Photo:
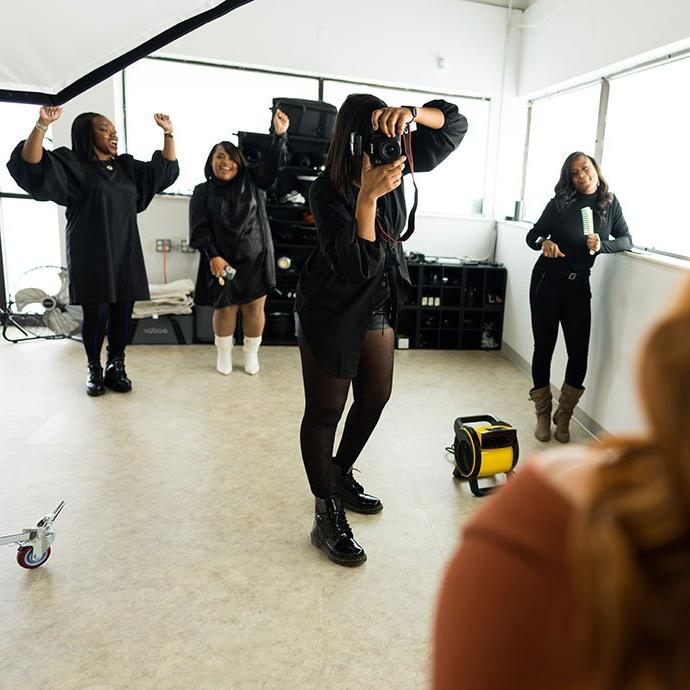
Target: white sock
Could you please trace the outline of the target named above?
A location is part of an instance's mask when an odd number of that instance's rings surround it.
[[[260,371],[258,352],[262,340],[262,336],[254,337],[245,336],[243,348],[244,356],[244,368],[245,372],[251,375],[254,375]]]
[[[222,374],[227,375],[232,372],[232,350],[234,342],[234,336],[221,336],[215,335],[215,343],[217,351],[217,357],[216,370]]]

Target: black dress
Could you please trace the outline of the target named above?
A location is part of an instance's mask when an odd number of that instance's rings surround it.
[[[243,168],[233,180],[223,183],[213,178],[195,187],[190,203],[189,215],[190,231],[190,245],[201,252],[195,290],[195,304],[218,308],[248,303],[266,294],[275,287],[275,267],[274,250],[266,210],[266,190],[274,183],[287,142],[287,135],[273,137],[268,154],[259,165],[249,168]],[[221,287],[210,271],[209,260],[218,255],[237,270],[235,278]]]
[[[14,150],[7,165],[9,172],[20,187],[37,200],[54,202],[66,207],[66,252],[69,277],[70,301],[74,304],[101,304],[149,299],[148,281],[137,223],[137,213],[146,209],[155,194],[160,193],[174,182],[179,173],[178,161],[169,161],[157,150],[149,163],[136,160],[130,155],[120,155],[107,162],[82,163],[69,148],[59,148],[52,152],[43,150],[42,160],[36,164],[25,162],[21,156],[23,140]],[[106,164],[111,164],[113,171],[107,170]]]
[[[310,206],[315,217],[319,246],[309,257],[300,275],[297,291],[295,308],[303,336],[316,359],[322,367],[335,376],[349,378],[356,377],[364,338],[372,314],[381,308],[382,290],[390,288],[394,303],[399,283],[409,286],[410,282],[402,244],[379,238],[373,242],[357,237],[355,213],[358,189],[352,184],[347,199],[335,191],[327,172],[315,181],[310,190]],[[467,130],[467,121],[454,104],[435,99],[424,106],[440,109],[445,115],[444,127],[436,130],[419,125],[412,135],[412,147],[416,172],[430,171],[451,154],[460,144]],[[391,237],[399,238],[407,221],[403,184],[377,200],[377,214]],[[389,278],[386,285],[384,274]]]

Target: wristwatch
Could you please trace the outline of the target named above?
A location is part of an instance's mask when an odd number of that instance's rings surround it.
[[[412,115],[412,120],[409,122],[413,122],[416,120],[418,111],[417,112],[417,107],[413,106],[405,105],[402,106],[402,108],[406,108],[409,109]]]

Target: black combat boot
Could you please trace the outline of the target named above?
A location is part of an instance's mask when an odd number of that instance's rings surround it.
[[[336,463],[334,458],[331,468],[333,492],[342,496],[345,507],[355,512],[367,514],[379,513],[384,508],[379,498],[365,493],[363,486],[354,479],[351,466],[346,472],[341,466]]]
[[[105,393],[103,370],[99,361],[88,361],[88,370],[86,382],[86,391],[88,395],[94,397],[102,395]]]
[[[313,544],[324,551],[330,560],[340,565],[352,567],[360,565],[365,562],[367,557],[364,550],[356,541],[347,520],[341,496],[334,494],[325,499],[316,498],[314,523],[310,536]]]
[[[128,392],[132,390],[132,382],[127,376],[124,361],[124,353],[112,356],[109,356],[106,366],[104,381],[104,385],[111,390],[118,392]]]

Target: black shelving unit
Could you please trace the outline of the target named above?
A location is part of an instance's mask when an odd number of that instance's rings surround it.
[[[268,295],[265,308],[266,322],[263,338],[264,345],[296,345],[294,333],[294,302],[299,273],[306,260],[317,244],[316,232],[308,203],[309,187],[323,168],[328,140],[288,135],[287,153],[279,171],[276,182],[268,193],[267,210],[276,259],[276,290]],[[238,143],[251,163],[267,153],[271,141],[271,135],[247,132],[238,132]],[[296,203],[289,196],[298,191],[305,203]]]
[[[502,265],[475,262],[461,264],[409,263],[408,267],[413,287],[400,310],[397,332],[398,340],[406,337],[410,348],[433,349],[471,349],[496,350],[501,349],[507,271]]]

